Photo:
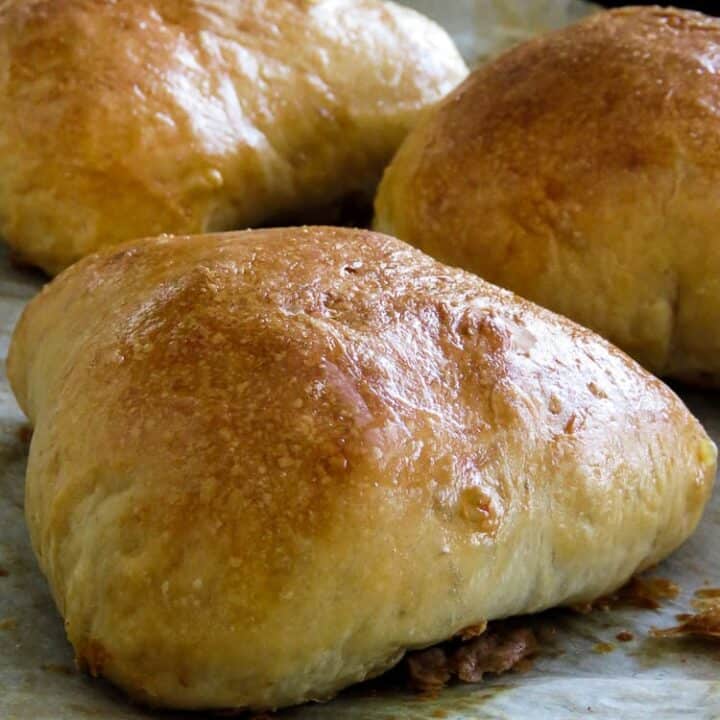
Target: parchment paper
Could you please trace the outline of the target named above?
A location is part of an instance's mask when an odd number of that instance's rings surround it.
[[[442,717],[451,720],[510,718],[688,718],[720,718],[720,646],[691,640],[655,640],[648,637],[650,627],[674,625],[676,614],[687,610],[692,591],[704,585],[720,586],[720,490],[715,496],[696,535],[653,574],[674,580],[683,589],[677,600],[665,602],[659,611],[620,609],[583,616],[567,612],[549,613],[534,621],[541,631],[554,626],[558,631],[553,641],[544,641],[541,655],[529,672],[504,676],[482,684],[449,688],[432,699],[397,690],[359,687],[328,704],[308,706],[280,713],[281,720],[399,720]],[[27,449],[24,420],[7,385],[3,367],[0,379],[0,720],[79,720],[89,718],[116,720],[200,718],[197,714],[153,714],[134,707],[109,686],[76,673],[61,621],[30,549],[23,517],[23,488]],[[496,13],[500,5],[520,6],[520,0],[477,3],[467,0],[417,0],[416,4],[442,20],[453,29],[469,58],[491,52],[506,41],[507,32],[483,39],[468,35],[479,12]],[[25,303],[44,282],[40,275],[14,269],[0,250],[0,355],[5,358],[11,330]],[[680,394],[704,423],[715,440],[720,442],[720,395],[679,389]],[[635,639],[624,644],[615,640],[618,631],[631,631]],[[581,10],[578,3],[559,1],[573,17]],[[599,652],[601,642],[610,646]],[[553,0],[536,0],[545,5]]]
[[[597,10],[599,6],[580,0],[403,0],[402,4],[414,7],[441,24],[450,32],[463,55],[471,66],[488,59],[510,46],[538,34],[561,27]]]

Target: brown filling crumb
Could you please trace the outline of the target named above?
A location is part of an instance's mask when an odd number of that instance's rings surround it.
[[[634,636],[632,632],[624,630],[616,634],[616,639],[620,642],[630,642],[634,640]]]
[[[17,437],[20,442],[24,444],[28,444],[32,437],[33,433],[33,429],[31,425],[27,424],[22,424],[17,430]]]
[[[654,610],[661,607],[661,601],[676,598],[679,592],[679,587],[671,581],[664,578],[650,578],[634,577],[624,586],[615,593],[598,599],[592,603],[573,606],[575,611],[585,614],[597,609],[604,610],[619,607],[631,607]]]
[[[666,638],[690,636],[716,640],[720,640],[720,589],[714,588],[704,588],[696,591],[692,605],[697,612],[692,614],[681,614],[676,617],[681,623],[675,627],[660,629],[654,627],[651,631],[651,636],[659,638]]]
[[[102,675],[105,666],[110,656],[101,643],[93,639],[91,639],[83,644],[76,655],[76,665],[80,671],[87,672],[94,677],[98,677]]]
[[[676,637],[681,636],[694,636],[720,640],[720,608],[695,614],[683,614],[678,616],[678,620],[682,622],[677,626],[663,629],[653,628],[651,631],[652,636],[660,638]]]
[[[411,653],[407,657],[405,661],[409,681],[412,688],[421,691],[438,690],[454,679],[464,682],[473,683],[481,681],[486,673],[500,674],[512,670],[527,669],[529,659],[537,653],[538,643],[531,629],[519,627],[506,627],[499,625],[490,628],[484,634],[459,644],[450,643]]]
[[[487,628],[487,622],[483,622],[478,624],[469,626],[460,631],[457,636],[463,641],[466,641],[471,639],[482,635],[486,632]]]

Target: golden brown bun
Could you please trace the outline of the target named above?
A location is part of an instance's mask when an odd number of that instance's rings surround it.
[[[384,178],[376,202],[376,228],[397,235],[443,261],[466,268],[600,332],[657,374],[720,385],[720,144],[720,22],[697,13],[655,8],[631,8],[602,13],[567,29],[522,45],[477,71],[407,138]]]
[[[150,704],[189,708],[276,707],[329,696],[396,663],[406,649],[427,646],[486,620],[588,601],[612,591],[636,571],[659,561],[692,533],[708,498],[715,474],[716,448],[676,395],[628,358],[593,333],[461,271],[448,268],[393,238],[367,232],[325,228],[289,228],[233,234],[151,239],[85,259],[62,274],[26,309],[13,338],[8,370],[13,389],[35,427],[28,466],[26,508],[32,539],[81,663]]]
[[[141,0],[117,3],[99,0],[9,0],[0,6],[0,232],[23,259],[54,273],[100,247],[161,232],[184,233],[243,228],[315,206],[327,206],[351,194],[371,198],[384,167],[420,113],[458,84],[467,70],[448,35],[433,22],[407,8],[377,0]]]

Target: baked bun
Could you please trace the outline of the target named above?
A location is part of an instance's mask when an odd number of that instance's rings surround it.
[[[33,543],[81,664],[149,704],[182,708],[272,708],[322,698],[395,665],[407,649],[428,646],[486,620],[594,600],[671,552],[694,531],[715,476],[715,447],[681,401],[657,379],[591,332],[459,270],[448,268],[393,238],[369,232],[326,228],[288,228],[217,235],[149,239],[86,258],[62,274],[28,305],[14,334],[7,367],[13,390],[34,427],[27,477],[26,513]]]
[[[0,10],[0,232],[22,259],[54,273],[102,246],[161,232],[184,233],[243,228],[330,205],[350,196],[370,206],[383,169],[422,110],[437,101],[466,76],[466,67],[448,35],[430,20],[409,9],[377,0],[136,0],[117,3],[92,0],[8,0]]]
[[[518,47],[478,70],[409,136],[386,173],[376,201],[376,228],[396,235],[448,263],[466,268],[598,331],[657,374],[705,384],[720,385],[720,139],[720,22],[697,13],[657,8],[628,8],[599,14],[576,25]]]

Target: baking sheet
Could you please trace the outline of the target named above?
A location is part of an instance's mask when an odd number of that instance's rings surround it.
[[[402,4],[412,6],[443,25],[453,37],[462,54],[471,66],[486,60],[512,45],[538,34],[562,27],[600,9],[598,5],[580,0],[402,0]]]
[[[528,673],[507,675],[481,684],[449,688],[433,698],[375,686],[352,689],[330,704],[306,706],[280,713],[279,720],[404,720],[441,717],[453,720],[512,718],[704,718],[720,718],[720,646],[693,640],[657,640],[647,637],[651,626],[672,626],[676,614],[687,610],[693,590],[705,585],[720,586],[720,492],[716,492],[697,533],[680,551],[654,571],[655,575],[674,580],[682,588],[677,600],[665,602],[659,610],[616,609],[584,616],[566,612],[551,612],[532,621],[544,635],[551,628],[558,629],[554,639],[545,641],[541,655]],[[128,704],[122,696],[106,684],[78,674],[57,613],[31,551],[23,519],[23,482],[27,451],[26,425],[9,389],[3,370],[0,376],[0,720],[79,720],[89,718],[116,720],[200,718],[199,714],[152,714]],[[451,0],[417,0],[414,4],[444,22],[455,35],[469,60],[491,54],[511,40],[536,31],[537,15],[506,15],[509,9],[543,5],[553,10],[539,21],[556,25],[587,10],[574,0]],[[5,358],[11,330],[25,303],[42,286],[42,276],[13,268],[4,251],[0,251],[0,355]],[[678,389],[716,441],[720,441],[720,395]],[[614,637],[622,630],[633,632],[634,640],[622,644]],[[480,18],[495,18],[496,30]]]

